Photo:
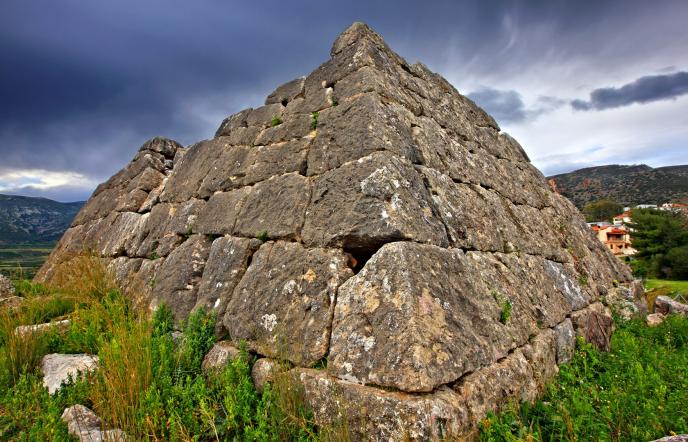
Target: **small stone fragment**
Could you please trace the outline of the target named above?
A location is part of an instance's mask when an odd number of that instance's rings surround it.
[[[664,321],[665,317],[665,315],[661,313],[653,313],[646,316],[646,323],[648,327],[655,327],[659,325]]]

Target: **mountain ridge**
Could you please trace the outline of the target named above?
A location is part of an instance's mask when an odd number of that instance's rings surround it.
[[[60,238],[84,203],[85,202],[76,202],[64,203],[41,197],[32,197],[0,194],[0,245],[8,245],[26,243],[43,243],[55,241]]]
[[[668,202],[688,202],[688,165],[676,165],[653,168],[645,164],[633,165],[625,165],[613,164],[609,165],[588,167],[570,172],[549,176],[548,180],[553,180],[559,192],[571,200],[578,208],[582,208],[586,203],[601,199],[610,199],[626,206],[631,206],[639,204],[660,204]]]

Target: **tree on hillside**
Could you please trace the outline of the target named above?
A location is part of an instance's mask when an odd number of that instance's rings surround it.
[[[623,212],[623,206],[620,204],[608,199],[601,199],[601,200],[590,202],[585,205],[582,212],[584,213],[588,222],[601,221],[612,221],[613,217]]]
[[[649,209],[637,209],[632,212],[632,240],[633,246],[637,251],[635,269],[639,276],[656,277],[667,277],[678,278],[687,277],[685,271],[688,266],[684,261],[688,256],[688,224],[683,217],[675,213]]]

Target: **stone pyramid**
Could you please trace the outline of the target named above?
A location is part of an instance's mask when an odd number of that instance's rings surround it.
[[[632,281],[629,270],[593,237],[578,210],[566,199],[552,190],[517,142],[499,128],[494,120],[445,80],[421,64],[408,64],[365,24],[355,23],[335,40],[329,60],[309,74],[278,87],[260,108],[243,110],[223,121],[214,137],[186,148],[164,137],[147,141],[130,164],[97,188],[38,275],[37,281],[50,282],[75,253],[87,246],[105,258],[120,284],[152,309],[165,302],[180,320],[199,307],[219,313],[218,336],[237,344],[243,340],[258,356],[287,359],[294,368],[290,371],[303,385],[318,422],[330,425],[344,411],[353,439],[390,440],[423,440],[446,437],[471,438],[486,411],[497,409],[510,399],[533,400],[544,385],[571,356],[576,333],[604,349],[611,333],[611,316],[601,300],[616,287]]]

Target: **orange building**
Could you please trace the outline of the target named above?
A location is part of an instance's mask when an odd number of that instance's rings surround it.
[[[591,226],[600,241],[611,250],[614,255],[619,256],[630,256],[636,253],[636,250],[632,248],[629,230],[625,225],[605,225],[601,223],[599,224],[594,224]]]

